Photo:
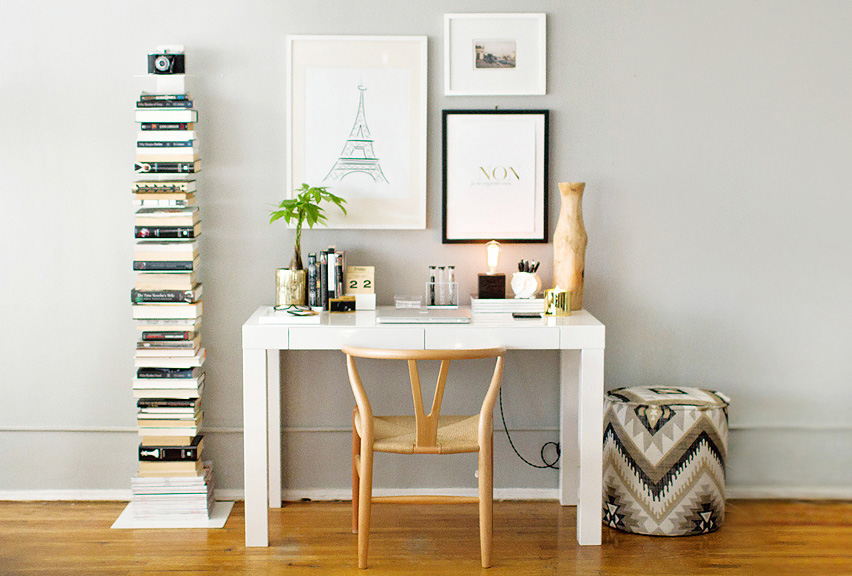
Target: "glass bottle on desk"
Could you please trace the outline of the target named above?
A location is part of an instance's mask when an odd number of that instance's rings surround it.
[[[437,299],[436,304],[442,306],[447,304],[447,294],[446,271],[446,266],[439,266],[437,270]]]

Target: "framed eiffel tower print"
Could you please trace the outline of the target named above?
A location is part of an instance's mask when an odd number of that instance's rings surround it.
[[[323,186],[347,200],[347,215],[328,213],[328,225],[332,228],[385,229],[424,229],[426,222],[426,161],[427,37],[369,36],[289,36],[288,40],[287,135],[287,190],[292,191],[304,182],[314,186]]]

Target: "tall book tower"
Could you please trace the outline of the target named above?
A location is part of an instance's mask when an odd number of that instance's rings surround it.
[[[137,401],[137,421],[140,440],[138,473],[132,478],[132,512],[136,520],[209,520],[213,504],[212,464],[202,460],[203,436],[198,432],[202,422],[201,398],[204,387],[206,350],[201,346],[202,286],[198,278],[200,221],[198,207],[196,174],[201,171],[196,126],[198,115],[185,85],[185,58],[183,46],[159,46],[156,53],[148,55],[147,87],[136,104],[135,118],[140,127],[136,144],[136,178],[133,184],[135,215],[135,246],[133,267],[137,274],[131,294],[133,314],[137,329],[133,394]]]

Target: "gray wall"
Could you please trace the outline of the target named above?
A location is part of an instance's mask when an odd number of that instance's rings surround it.
[[[201,112],[204,320],[209,360],[204,425],[220,488],[242,489],[240,325],[256,307],[273,301],[273,270],[288,262],[293,232],[267,223],[267,209],[284,196],[285,36],[289,34],[428,35],[429,41],[428,229],[421,231],[308,231],[303,241],[306,252],[332,244],[348,249],[353,263],[377,265],[379,303],[390,303],[394,293],[419,291],[427,264],[455,263],[466,295],[484,264],[481,247],[440,244],[440,111],[445,108],[550,108],[551,227],[558,213],[557,181],[587,181],[584,209],[589,236],[585,306],[607,325],[606,385],[681,384],[719,388],[733,397],[728,486],[742,494],[849,495],[852,482],[852,357],[850,345],[852,267],[849,187],[852,152],[852,43],[848,36],[852,7],[848,2],[524,2],[522,10],[548,13],[548,95],[541,97],[443,97],[443,13],[516,10],[517,1],[468,1],[180,2],[127,3],[1,0],[0,5],[0,423],[0,494],[32,489],[45,496],[126,494],[135,465],[135,411],[130,389],[134,333],[130,310],[133,211],[129,191],[134,140],[133,103],[142,85],[146,54],[158,44],[185,43],[193,95]],[[349,399],[341,363],[336,355],[303,353],[284,369],[295,394],[287,404],[285,479],[293,488],[346,489]],[[506,411],[521,450],[533,457],[543,441],[555,439],[558,358],[552,353],[514,353],[506,384]],[[526,468],[497,436],[498,489],[553,489],[557,474]],[[544,278],[551,276],[551,245],[505,246],[506,272],[519,257],[542,259]],[[408,487],[421,481],[391,460],[377,476],[377,487]],[[473,485],[472,463],[456,466],[449,486]],[[327,387],[319,394],[298,379],[317,363],[328,367],[310,375]],[[307,410],[334,391],[341,395],[318,411]]]

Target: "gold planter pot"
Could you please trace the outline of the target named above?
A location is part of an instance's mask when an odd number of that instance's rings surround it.
[[[276,306],[304,305],[306,302],[306,270],[276,269]]]

